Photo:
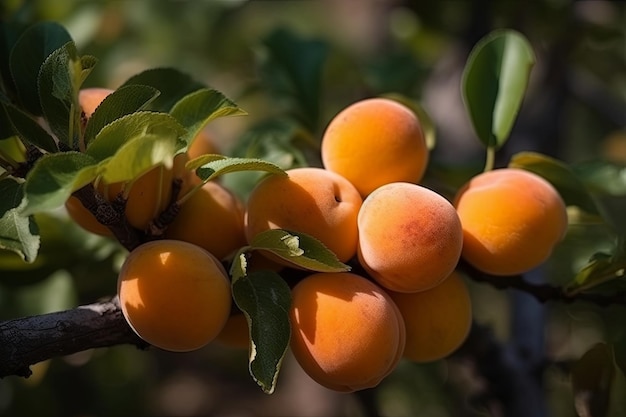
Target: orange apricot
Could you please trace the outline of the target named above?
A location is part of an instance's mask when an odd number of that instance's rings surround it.
[[[472,307],[469,291],[460,274],[454,272],[438,285],[427,290],[413,293],[402,293],[390,291],[388,293],[399,309],[406,327],[406,341],[403,356],[415,362],[429,362],[445,358],[455,351],[466,339],[472,323]]]
[[[243,313],[235,313],[230,316],[221,332],[216,337],[215,342],[225,346],[240,349],[248,349],[250,344],[250,334],[247,319]]]
[[[163,165],[157,165],[133,181],[126,183],[117,183],[109,184],[99,183],[97,189],[104,195],[107,200],[112,201],[116,199],[119,194],[127,194],[127,199],[124,213],[129,224],[133,227],[140,230],[147,230],[151,222],[167,207],[170,202],[172,186],[172,182],[174,175],[173,170],[165,168]],[[131,187],[127,192],[124,187]]]
[[[555,245],[564,237],[568,222],[565,204],[555,188],[543,178],[533,173],[521,169],[505,168],[483,173],[473,178],[457,192],[454,203],[462,224],[464,240],[462,256],[469,263],[481,271],[496,275],[513,275],[523,273],[543,263],[550,255]]]
[[[221,260],[242,246],[246,245],[246,239],[244,231],[244,206],[237,196],[221,185],[215,182],[209,181],[200,188],[196,189],[188,199],[182,203],[180,210],[173,222],[169,225],[165,233],[165,238],[187,241],[195,244],[207,250]]]
[[[71,195],[70,198],[66,201],[65,206],[68,214],[71,219],[82,228],[92,233],[104,236],[112,236],[112,233],[110,229],[99,222],[93,214],[83,206],[79,199]]]
[[[259,233],[267,230],[280,228],[308,234],[318,239],[337,255],[340,261],[344,262],[355,256],[358,237],[356,218],[362,202],[361,196],[356,189],[349,181],[337,174],[320,168],[294,168],[287,171],[288,176],[270,176],[261,181],[253,190],[248,198],[245,222],[245,232],[249,242]]]
[[[292,304],[290,312],[292,331],[290,346],[294,356],[305,372],[319,384],[336,391],[349,392],[374,387],[393,370],[402,356],[405,340],[405,327],[398,309],[386,292],[374,283],[359,275],[347,273],[315,273],[303,279],[292,289]]]
[[[106,88],[100,88],[94,87],[92,88],[86,88],[79,90],[78,97],[78,102],[81,107],[83,112],[86,119],[89,119],[95,110],[107,96],[111,94],[114,90]]]
[[[131,328],[145,341],[164,350],[184,352],[198,349],[215,339],[224,327],[229,317],[232,303],[230,283],[224,267],[215,257],[205,250],[190,243],[172,240],[156,240],[141,245],[130,252],[120,271],[118,279],[118,293],[123,314]]]
[[[356,102],[341,111],[331,120],[324,133],[321,146],[321,155],[324,167],[343,176],[355,185],[364,198],[381,185],[393,182],[419,182],[424,174],[429,159],[429,155],[420,121],[414,112],[406,106],[394,100],[383,98],[371,98]]]
[[[442,196],[427,188],[411,183],[391,183],[379,187],[365,199],[358,215],[359,241],[358,250],[358,260],[363,267],[379,284],[388,289],[400,292],[413,292],[426,290],[439,284],[454,270],[460,257],[463,240],[460,221],[452,204]]]
[[[193,159],[200,156],[207,154],[219,154],[220,152],[213,138],[206,128],[203,129],[196,135],[188,149],[187,153],[190,159]]]

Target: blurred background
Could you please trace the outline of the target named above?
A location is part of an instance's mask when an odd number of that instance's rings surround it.
[[[503,1],[322,0],[316,1],[190,0],[165,1],[1,0],[0,18],[27,24],[50,19],[66,26],[81,54],[92,54],[100,60],[84,86],[116,88],[134,74],[154,67],[174,67],[226,95],[248,112],[248,116],[215,120],[208,128],[210,138],[223,154],[264,157],[287,167],[320,163],[315,153],[326,124],[338,111],[358,99],[395,92],[421,103],[433,120],[438,139],[425,181],[447,196],[484,165],[484,151],[475,136],[462,104],[460,85],[463,67],[473,45],[493,29],[506,27],[521,31],[530,41],[537,56],[529,90],[508,144],[499,152],[497,164],[503,167],[518,150],[535,150],[577,165],[604,159],[626,165],[626,11],[624,2],[555,0]],[[264,395],[247,373],[247,352],[213,344],[194,353],[176,354],[124,346],[90,351],[37,364],[30,379],[11,377],[0,380],[0,415],[5,416],[323,416],[576,416],[568,371],[570,364],[597,342],[614,343],[619,361],[626,355],[626,330],[623,325],[624,307],[598,307],[588,304],[539,303],[519,291],[501,290],[468,280],[474,301],[475,328],[465,346],[449,359],[429,364],[402,363],[378,388],[354,394],[337,394],[313,383],[287,356],[274,395]],[[62,310],[115,294],[116,270],[124,253],[112,243],[76,229],[57,212],[41,218],[42,262],[31,267],[8,269],[7,253],[0,260],[0,320]],[[612,245],[612,233],[602,226],[587,225],[573,228],[549,264],[527,276],[529,280],[565,285],[593,253]],[[256,178],[235,173],[224,178],[227,185],[244,197]]]

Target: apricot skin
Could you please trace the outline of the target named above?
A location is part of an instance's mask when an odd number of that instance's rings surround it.
[[[544,262],[550,255],[555,245],[562,240],[567,229],[567,214],[565,204],[553,186],[538,175],[519,169],[505,168],[487,172],[474,177],[458,191],[454,203],[463,226],[464,243],[462,257],[476,268],[484,272],[496,275],[512,275],[524,273]]]
[[[198,349],[215,339],[222,330],[229,317],[232,301],[229,281],[225,270],[216,258],[203,249],[190,243],[171,240],[158,240],[143,244],[131,251],[120,271],[118,281],[118,291],[122,312],[130,327],[145,341],[164,350],[184,352]]]
[[[424,174],[429,158],[429,154],[420,122],[414,112],[399,102],[384,98],[371,98],[354,103],[343,110],[331,120],[323,136],[321,148],[321,155],[324,167],[343,176],[355,185],[364,198],[381,185],[393,182],[419,182]]]
[[[94,88],[89,88],[81,89],[78,94],[78,102],[82,109],[85,118],[89,119],[95,110],[106,97],[111,94],[115,90],[104,88],[92,87]]]
[[[445,358],[458,349],[467,337],[472,323],[472,308],[470,295],[466,284],[457,272],[453,273],[437,286],[424,291],[413,293],[401,293],[389,291],[389,295],[398,307],[405,323],[406,329],[406,343],[403,355],[407,359],[417,362],[430,362]]]
[[[295,358],[307,374],[319,384],[336,391],[349,392],[374,387],[393,370],[402,356],[405,339],[405,327],[397,307],[391,300],[387,293],[371,281],[352,273],[315,273],[303,279],[292,290],[292,305],[290,313],[292,328],[291,348]]]
[[[237,249],[246,244],[244,229],[244,210],[243,203],[231,192],[216,182],[208,182],[196,191],[183,203],[179,212],[175,219],[168,227],[165,233],[166,238],[181,240],[193,243],[209,251],[219,259],[223,259]]]
[[[408,183],[391,183],[378,188],[365,199],[358,216],[359,237],[358,256],[359,262],[370,275],[383,287],[398,292],[413,292],[426,290],[439,284],[454,270],[459,260],[462,246],[462,231],[459,219],[452,205],[445,198],[433,191],[419,185]]]
[[[280,228],[308,234],[318,239],[337,255],[339,260],[344,262],[355,256],[358,237],[356,219],[362,200],[359,193],[349,181],[335,173],[319,168],[295,168],[287,171],[288,177],[275,175],[266,178],[257,185],[248,198],[245,222],[246,236],[249,242],[259,233],[267,230]]]

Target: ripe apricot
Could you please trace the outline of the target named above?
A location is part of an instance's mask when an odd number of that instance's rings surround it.
[[[73,221],[81,227],[89,232],[103,236],[112,236],[112,233],[110,229],[99,222],[93,214],[83,206],[79,199],[71,195],[70,198],[66,201],[65,206],[68,214]]]
[[[140,245],[129,254],[121,269],[118,279],[118,291],[122,312],[131,328],[145,341],[164,350],[175,351],[189,351],[197,349],[212,341],[221,331],[229,318],[232,300],[229,280],[223,266],[212,254],[197,246],[186,242],[171,240],[157,240]]]
[[[223,259],[237,249],[246,244],[244,229],[244,207],[242,202],[230,191],[218,183],[209,181],[190,196],[188,200],[184,201],[178,214],[172,223],[168,227],[165,233],[165,238],[181,240],[193,243],[209,251],[219,259]]]
[[[456,350],[465,340],[470,330],[472,319],[472,309],[469,289],[458,272],[454,272],[440,284],[427,290],[413,293],[402,293],[390,291],[389,295],[398,307],[403,318],[406,328],[406,343],[403,356],[415,362],[428,362],[438,360],[446,357]]]
[[[190,159],[193,159],[202,155],[207,154],[219,154],[220,152],[213,138],[210,134],[206,128],[203,129],[196,135],[188,149],[187,153]]]
[[[442,196],[431,190],[416,184],[402,182],[386,184],[378,188],[365,199],[358,215],[359,238],[358,253],[358,260],[363,267],[379,284],[388,289],[400,292],[413,292],[425,290],[435,286],[441,282],[454,270],[460,257],[463,240],[460,221],[452,204]]]
[[[321,385],[337,391],[349,392],[376,386],[393,370],[402,356],[405,340],[404,323],[397,307],[385,291],[372,282],[361,276],[347,273],[316,273],[305,278],[293,288],[290,315],[292,326],[291,348],[294,356],[305,372]]]
[[[337,255],[339,260],[344,262],[355,256],[358,237],[356,218],[362,202],[361,196],[356,189],[349,181],[337,174],[320,168],[294,168],[287,171],[288,176],[270,176],[261,181],[253,190],[248,198],[245,222],[245,230],[248,242],[259,233],[267,230],[280,228],[308,234],[318,239]]]
[[[215,340],[216,342],[229,347],[240,349],[248,349],[250,344],[250,334],[247,319],[243,313],[235,313],[230,316],[221,332],[217,336]]]
[[[114,201],[120,193],[126,193],[125,187],[131,187],[127,194],[127,199],[124,213],[129,224],[135,228],[142,230],[147,230],[152,220],[156,218],[168,205],[171,197],[172,183],[174,176],[173,170],[165,168],[162,164],[152,168],[132,182],[126,183],[117,183],[109,184],[99,183],[97,188],[105,197],[108,201]]]
[[[321,155],[324,167],[343,176],[355,185],[364,198],[381,185],[393,182],[419,182],[424,174],[429,159],[429,155],[420,121],[414,112],[404,105],[394,100],[383,98],[371,98],[354,103],[340,112],[331,120],[324,133],[321,146]]]
[[[79,90],[78,97],[78,102],[82,109],[85,118],[89,119],[95,110],[106,97],[111,94],[114,90],[106,88],[100,88],[95,87],[91,88],[86,88]]]
[[[462,257],[478,269],[494,275],[511,275],[523,273],[541,264],[548,258],[556,244],[564,237],[568,222],[565,204],[556,190],[551,184],[536,174],[520,169],[504,168],[483,173],[473,178],[458,191],[454,203],[462,223],[464,240]]]

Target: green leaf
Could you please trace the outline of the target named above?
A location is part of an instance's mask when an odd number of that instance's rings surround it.
[[[624,276],[624,271],[626,268],[626,259],[606,253],[599,252],[594,254],[586,265],[584,265],[576,275],[573,281],[565,287],[565,293],[571,296],[581,292],[587,291],[613,280],[620,279]]]
[[[0,158],[2,158],[9,161],[13,161],[18,163],[26,161],[26,149],[23,143],[18,136],[11,136],[11,137],[0,139]]]
[[[10,57],[10,69],[21,103],[27,111],[37,116],[43,115],[37,88],[40,67],[50,54],[67,43],[72,41],[71,37],[64,27],[54,22],[41,22],[30,27],[22,34],[13,47]]]
[[[63,205],[70,196],[72,192],[86,185],[96,178],[98,171],[97,161],[88,155],[78,152],[72,151],[45,155],[38,160],[27,176],[24,187],[25,193],[25,204],[22,208],[21,215],[27,215],[57,208]]]
[[[53,153],[59,151],[56,142],[48,132],[31,117],[18,108],[11,104],[2,103],[11,124],[22,140],[46,151]]]
[[[240,158],[209,154],[210,155],[203,155],[187,162],[186,168],[190,170],[195,170],[197,175],[205,182],[214,179],[219,176],[227,173],[245,171],[263,171],[278,175],[287,175],[285,171],[273,163],[259,159],[251,158]]]
[[[289,287],[279,275],[270,271],[261,271],[252,273],[234,281],[232,285],[233,298],[238,307],[242,310],[246,317],[250,331],[251,345],[249,355],[249,370],[252,377],[266,394],[270,394],[274,391],[281,364],[289,344],[291,334],[289,316],[291,301],[291,295]]]
[[[0,180],[0,194],[2,197],[0,200],[0,249],[4,249],[9,250],[17,254],[25,261],[31,263],[35,260],[40,244],[40,240],[37,225],[31,216],[24,216],[18,211],[24,196],[23,185],[14,180],[8,178]]]
[[[149,69],[133,76],[126,81],[122,86],[137,84],[150,86],[158,90],[161,94],[153,101],[149,105],[146,109],[156,111],[169,112],[173,105],[191,92],[204,88],[204,85],[196,81],[188,75],[173,68],[156,68],[154,69]]]
[[[80,58],[73,42],[69,42],[50,54],[41,67],[38,79],[39,96],[43,113],[52,131],[61,142],[73,147],[77,144],[80,133],[80,109],[78,103],[78,94],[83,76],[83,71],[90,71],[90,69],[84,69]],[[90,61],[85,62],[90,65]]]
[[[323,65],[327,58],[329,51],[329,47],[327,43],[319,39],[306,39],[285,28],[277,28],[264,39],[265,54],[259,56],[263,59],[261,64],[262,75],[271,92],[280,98],[289,100],[288,108],[295,113],[294,116],[304,124],[311,131],[316,131],[319,125],[321,84],[323,71]]]
[[[564,163],[558,160],[539,153],[531,152],[521,152],[513,155],[509,163],[509,168],[520,168],[535,173],[549,181],[557,190],[566,204],[576,206],[591,214],[599,214],[598,209],[593,199],[585,186],[574,172]]]
[[[525,95],[531,70],[535,62],[535,57],[531,46],[526,38],[520,33],[510,30],[496,30],[482,39],[476,44],[467,60],[462,79],[462,90],[465,107],[478,137],[486,147],[497,149],[503,145],[508,138]]]
[[[136,85],[129,85],[120,88],[108,95],[100,104],[93,113],[86,126],[84,136],[84,141],[87,146],[106,125],[122,117],[135,112],[143,108],[153,100],[160,94],[158,90],[148,86]]]
[[[289,231],[282,229],[272,229],[260,233],[254,237],[250,243],[251,249],[268,251],[297,266],[305,269],[320,272],[338,272],[349,271],[351,268],[337,259],[336,255],[317,239],[307,234],[293,231]]]
[[[100,131],[87,147],[86,153],[98,161],[102,161],[113,156],[119,150],[121,146],[137,137],[154,135],[177,139],[185,134],[185,129],[171,116],[165,113],[161,113],[145,111],[140,111],[122,117],[112,122],[104,127]]]
[[[208,122],[220,117],[248,114],[218,91],[213,89],[202,89],[193,92],[180,99],[171,109],[170,114],[179,121],[180,124],[187,129],[187,133],[183,139],[189,145]]]
[[[168,135],[164,134],[148,134],[150,133],[136,136],[121,146],[115,155],[100,164],[102,175],[102,179],[107,183],[125,182],[135,179],[156,165],[162,164],[168,168],[172,166],[173,158],[175,153],[177,137],[173,134]]]
[[[626,379],[623,372],[617,365],[615,361],[615,354],[612,346],[600,342],[589,350],[572,366],[571,378],[574,395],[574,406],[579,416],[608,417],[618,417],[626,414],[626,398],[624,394],[626,387]]]
[[[572,170],[581,180],[591,192],[601,194],[616,196],[626,196],[626,165],[605,161],[586,161],[572,166]]]

